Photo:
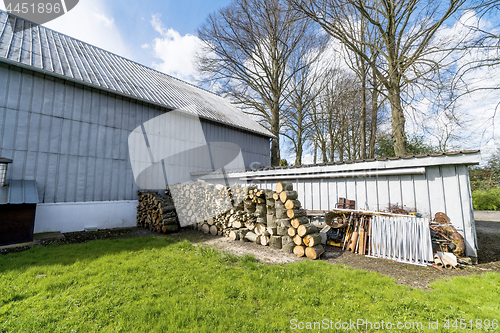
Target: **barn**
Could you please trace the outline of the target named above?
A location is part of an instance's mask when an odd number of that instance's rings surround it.
[[[0,11],[0,157],[11,160],[7,173],[7,180],[36,181],[39,202],[36,213],[35,232],[76,231],[88,228],[108,228],[134,226],[139,174],[144,168],[135,158],[142,154],[151,157],[151,164],[159,165],[163,173],[175,164],[175,170],[182,170],[181,175],[170,173],[164,183],[189,178],[190,173],[207,171],[205,165],[195,165],[183,151],[199,154],[198,147],[217,146],[220,151],[234,149],[230,157],[238,156],[238,168],[246,170],[269,166],[271,133],[221,97],[175,78],[84,42]],[[203,161],[213,168],[215,158],[211,155]],[[157,139],[165,140],[156,146]],[[161,139],[154,133],[161,133]]]

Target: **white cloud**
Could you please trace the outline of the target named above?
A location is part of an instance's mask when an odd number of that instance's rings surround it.
[[[108,17],[104,14],[98,11],[97,10],[94,14],[95,17],[107,27],[109,28],[114,26],[114,18],[111,17],[111,18]]]
[[[130,58],[132,54],[126,46],[120,33],[114,23],[114,18],[106,10],[103,0],[85,0],[78,3],[71,11],[60,17],[43,25],[46,27],[70,36],[125,57]],[[0,2],[0,8],[5,10],[4,2]]]
[[[88,0],[81,1],[70,11],[61,17],[47,23],[47,27],[81,40],[88,43],[125,57],[130,58],[133,53],[127,48],[120,33],[115,24],[115,20],[107,11],[103,0]]]
[[[153,62],[154,68],[165,73],[175,77],[195,84],[198,78],[196,70],[194,63],[195,55],[201,46],[201,42],[197,36],[187,34],[182,36],[175,30],[171,28],[166,28],[161,21],[161,15],[157,14],[152,16],[151,24],[154,30],[162,36],[154,39],[147,47],[152,47],[153,55],[161,61]],[[142,48],[147,48],[144,44]]]

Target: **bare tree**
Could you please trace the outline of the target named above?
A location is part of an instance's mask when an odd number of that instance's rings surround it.
[[[328,41],[328,36],[322,35],[311,29],[310,33],[303,39],[296,49],[294,53],[290,58],[289,65],[290,70],[293,74],[287,89],[286,100],[287,101],[283,119],[284,129],[283,135],[289,139],[293,145],[295,156],[295,165],[302,165],[302,157],[305,144],[313,127],[311,120],[310,109],[312,104],[322,92],[329,77],[325,72],[331,65],[332,61],[323,57]]]
[[[280,118],[285,98],[285,90],[294,74],[287,64],[297,46],[304,37],[310,26],[310,22],[301,18],[298,12],[290,8],[286,2],[281,0],[235,0],[228,6],[209,16],[206,21],[198,30],[198,35],[203,43],[203,48],[197,58],[198,68],[204,78],[203,82],[211,84],[220,93],[228,95],[248,113],[257,116],[260,122],[274,134],[271,146],[271,164],[276,167],[280,161],[280,150],[279,136],[281,127]]]
[[[418,83],[418,78],[424,71],[436,71],[440,61],[435,59],[435,55],[440,46],[433,42],[433,38],[440,27],[455,13],[463,6],[466,0],[451,0],[445,3],[434,0],[289,0],[293,6],[317,22],[332,36],[338,39],[349,49],[357,54],[366,61],[370,61],[369,57],[361,46],[374,46],[384,60],[381,64],[374,68],[375,74],[387,92],[391,108],[391,121],[395,152],[397,156],[406,155],[406,149],[405,118],[402,95],[406,85],[412,85]],[[359,23],[351,18],[359,15],[367,20],[368,24],[379,30],[380,39],[376,45],[359,38],[359,34],[353,33],[359,30]]]

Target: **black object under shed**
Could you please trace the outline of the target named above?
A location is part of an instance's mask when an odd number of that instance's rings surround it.
[[[38,194],[36,181],[32,180],[10,180],[6,186],[0,187],[0,246],[21,243],[29,242],[33,241],[33,237],[36,209],[38,201]]]

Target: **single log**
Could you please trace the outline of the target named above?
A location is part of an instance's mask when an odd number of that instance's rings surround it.
[[[271,236],[269,242],[269,244],[270,248],[277,249],[281,249],[282,247],[282,237],[280,236]]]
[[[293,237],[297,234],[296,228],[290,227],[287,230],[288,236]]]
[[[303,240],[303,238],[301,236],[297,235],[296,234],[293,238],[293,240],[294,244],[298,246],[299,245],[304,245]]]
[[[310,234],[315,233],[318,231],[318,227],[312,224],[304,224],[306,225],[301,225],[297,228],[297,232],[299,236],[303,237],[306,235]]]
[[[238,220],[233,221],[233,223],[232,224],[234,228],[238,228],[238,229],[243,227],[244,226],[244,222],[240,220],[236,219]]]
[[[268,225],[267,229],[266,229],[269,234],[275,236],[277,235],[277,228],[275,227],[269,227]]]
[[[244,238],[249,241],[252,242],[256,242],[256,241],[258,237],[258,235],[253,232],[249,231],[250,232],[247,232]]]
[[[273,193],[272,198],[276,201],[280,200],[279,199],[279,194],[277,193]]]
[[[276,186],[276,193],[280,194],[283,191],[289,191],[293,190],[293,185],[292,183],[287,181],[282,181],[284,182],[278,182]]]
[[[305,254],[305,250],[304,246],[295,246],[293,249],[293,253],[298,257],[303,257]]]
[[[208,219],[207,218],[206,223],[210,226],[211,226],[215,224],[215,219],[212,217]]]
[[[288,253],[293,253],[293,252],[295,245],[295,244],[291,243],[293,244],[282,245],[282,248],[283,252]]]
[[[267,223],[267,219],[264,217],[260,217],[256,219],[256,223],[268,224]]]
[[[295,191],[284,191],[280,193],[280,200],[282,203],[286,203],[287,200],[294,200],[298,198],[298,193]]]
[[[289,209],[288,211],[287,209],[287,214],[288,218],[292,219],[295,218],[302,217],[306,216],[306,212],[304,210],[298,209]]]
[[[277,228],[277,233],[279,236],[283,236],[287,235],[287,228],[286,228],[279,226]]]
[[[246,234],[250,231],[246,228],[243,228],[239,229],[239,237],[240,241],[244,241]]]
[[[263,234],[266,230],[266,225],[262,223],[258,223],[255,225],[254,232],[258,235],[259,235]]]
[[[175,217],[169,217],[171,218],[167,218],[163,219],[163,224],[166,225],[170,225],[177,224],[177,218]]]
[[[205,223],[204,225],[203,223],[202,230],[205,234],[208,234],[210,231],[210,227],[209,225]]]
[[[288,210],[282,209],[276,209],[276,219],[281,219],[288,218],[287,211]]]
[[[172,232],[178,231],[178,227],[176,223],[175,225],[166,225],[162,226],[162,231],[163,233]]]
[[[318,233],[314,233],[316,234],[311,234],[307,235],[303,238],[304,244],[309,247],[313,247],[321,244],[321,235]]]
[[[260,245],[260,240],[263,235],[257,235],[257,237],[255,241],[255,243]]]
[[[213,236],[217,235],[218,231],[218,230],[217,226],[213,225],[209,227],[210,231],[210,234],[215,235]]]
[[[277,225],[275,221],[276,219],[275,215],[273,215],[267,214],[267,226],[270,227],[276,227]]]
[[[276,211],[281,209],[282,210],[286,210],[284,203],[282,202],[278,199],[279,200],[275,201],[275,207]]]
[[[301,207],[301,205],[300,201],[296,200],[290,200],[290,199],[285,202],[285,207],[287,210],[290,209],[297,209]]]
[[[240,236],[240,235],[239,231],[235,230],[231,230],[229,234],[229,238],[234,241],[239,240]]]
[[[305,253],[308,258],[314,260],[318,259],[325,251],[323,246],[322,245],[318,245],[313,247],[308,247],[305,249]]]
[[[282,244],[285,245],[291,245],[295,246],[294,241],[293,243],[293,238],[289,236],[282,236]]]
[[[245,226],[247,229],[252,231],[253,230],[254,230],[256,224],[254,223],[256,222],[248,221],[246,223],[245,221]]]
[[[302,217],[294,218],[291,221],[292,227],[297,228],[301,225],[310,223],[309,222],[309,219],[305,216],[300,216]]]
[[[282,227],[288,228],[292,226],[291,224],[291,220],[287,218],[283,218],[285,219],[280,219],[278,220],[277,218],[276,222],[278,226],[279,225]]]
[[[270,242],[270,237],[265,235],[261,235],[260,238],[260,244],[264,246],[268,246]]]

